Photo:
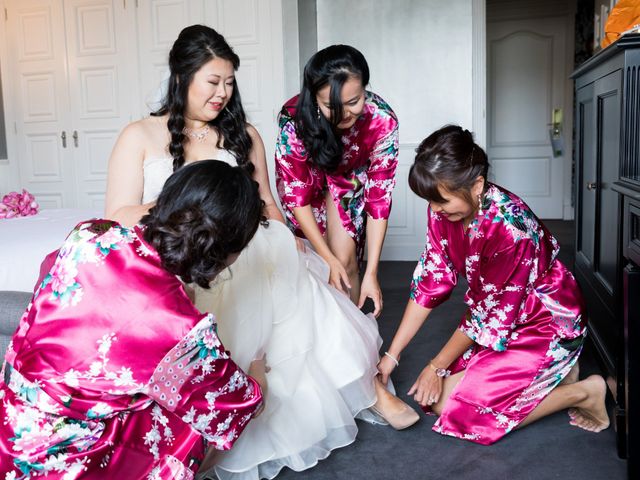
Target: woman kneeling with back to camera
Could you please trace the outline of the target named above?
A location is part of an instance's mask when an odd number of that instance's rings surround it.
[[[139,224],[129,229],[111,220],[87,220],[77,225],[60,248],[45,259],[36,291],[8,348],[0,377],[0,479],[106,479],[193,479],[208,446],[228,451],[262,406],[262,394],[257,382],[238,367],[217,337],[215,316],[198,312],[187,295],[181,280],[207,286],[219,272],[229,266],[257,231],[263,210],[256,183],[239,168],[211,160],[184,167],[168,179],[154,206]]]

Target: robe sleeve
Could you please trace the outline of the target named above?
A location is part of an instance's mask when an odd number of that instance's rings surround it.
[[[426,308],[433,308],[448,299],[457,282],[457,274],[449,258],[447,251],[447,238],[443,234],[442,221],[428,208],[428,228],[425,248],[414,271],[411,285],[410,298],[418,304]]]
[[[256,381],[244,373],[231,359],[218,338],[213,315],[207,315],[162,360],[153,373],[148,385],[148,395],[161,406],[170,411],[201,434],[214,448],[228,451],[262,403],[262,394]]]
[[[506,351],[509,340],[515,335],[513,331],[528,293],[528,286],[534,283],[536,279],[535,244],[529,239],[523,238],[509,246],[481,259],[478,274],[478,286],[469,289],[467,301],[470,307],[458,328],[477,343],[497,351]]]
[[[392,192],[395,185],[395,174],[397,165],[399,148],[398,123],[394,118],[390,118],[389,125],[385,126],[386,133],[375,145],[370,160],[370,165],[367,172],[367,181],[365,187],[365,212],[375,219],[387,219],[390,215],[392,199]]]
[[[279,184],[278,189],[281,202],[291,209],[305,206],[311,203],[317,182],[316,177],[317,173],[307,161],[307,157],[302,140],[298,138],[293,121],[289,120],[281,120],[280,130],[277,138],[275,154],[277,179]]]

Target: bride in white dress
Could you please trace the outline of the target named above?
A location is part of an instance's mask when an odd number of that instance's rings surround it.
[[[418,414],[382,387],[376,376],[379,350],[381,343],[375,318],[365,315],[343,294],[328,285],[328,267],[309,245],[293,236],[286,226],[270,191],[263,144],[257,131],[246,122],[235,80],[239,59],[220,35],[208,27],[192,26],[183,30],[172,48],[169,59],[171,74],[163,106],[157,114],[128,125],[121,134],[110,158],[105,216],[132,226],[151,208],[165,181],[175,169],[186,163],[213,158],[246,168],[258,183],[268,219],[231,267],[220,275],[209,290],[195,289],[195,302],[199,309],[216,314],[219,336],[238,364],[262,383],[266,390],[265,411],[251,422],[232,450],[210,455],[211,470],[203,469],[203,475],[216,475],[221,479],[244,479],[273,478],[285,466],[297,471],[310,468],[336,448],[352,443],[358,433],[354,416],[375,422],[386,423],[376,412],[399,430],[418,421]]]

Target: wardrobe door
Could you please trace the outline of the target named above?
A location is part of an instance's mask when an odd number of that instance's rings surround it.
[[[593,269],[594,257],[596,198],[597,175],[596,152],[596,110],[593,93],[595,85],[589,84],[576,92],[576,144],[577,170],[576,174],[577,186],[576,239],[576,263],[589,270]]]
[[[595,93],[595,83],[590,83],[576,92],[576,191],[577,195],[576,226],[576,247],[575,270],[577,279],[582,289],[587,306],[591,339],[596,345],[611,375],[615,375],[617,360],[615,356],[617,341],[615,314],[612,310],[611,295],[603,285],[597,272],[600,260],[601,238],[599,224],[603,221],[600,206],[601,201],[600,154],[599,128],[601,124],[599,100]]]
[[[620,195],[612,189],[613,183],[619,179],[620,161],[620,128],[622,93],[622,81],[621,70],[617,70],[595,82],[595,91],[598,113],[598,152],[599,178],[597,188],[598,204],[596,230],[596,254],[595,271],[599,282],[604,289],[603,296],[609,296],[613,300],[619,288],[620,238],[619,230],[620,206]]]
[[[70,151],[72,130],[70,122],[67,81],[65,33],[63,3],[58,0],[7,0],[5,4],[7,9],[7,35],[12,41],[12,48],[8,49],[10,69],[13,73],[10,86],[14,103],[16,143],[20,178],[19,186],[32,192],[43,209],[76,206],[75,175]]]
[[[64,0],[64,6],[67,46],[67,57],[71,116],[69,126],[69,148],[73,155],[78,203],[84,207],[104,208],[108,159],[119,132],[137,114],[137,99],[131,86],[136,83],[135,66],[135,51],[130,47],[135,40],[135,32],[132,28],[134,14],[132,1],[129,10],[125,9],[126,3],[120,0]]]
[[[128,48],[135,39],[133,7],[120,0],[8,0],[7,5],[7,35],[16,42],[17,48],[11,49],[9,61],[17,78],[14,86],[18,159],[21,186],[32,192],[43,208],[103,208],[108,158],[120,130],[132,119],[138,116],[131,85],[135,83],[135,52]]]
[[[622,326],[619,317],[620,293],[620,226],[619,222],[620,206],[620,197],[612,188],[619,175],[620,116],[621,112],[621,73],[619,69],[579,89],[576,93],[577,198],[576,253],[575,269],[577,278],[581,285],[588,308],[591,337],[601,354],[610,373],[616,376],[622,331]]]

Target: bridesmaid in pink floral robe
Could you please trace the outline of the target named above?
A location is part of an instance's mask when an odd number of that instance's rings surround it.
[[[276,144],[276,178],[278,191],[288,224],[297,236],[304,236],[292,211],[296,207],[311,205],[320,231],[324,234],[326,230],[326,209],[324,191],[329,189],[345,229],[357,244],[359,255],[363,252],[364,240],[365,214],[375,218],[388,218],[390,214],[392,189],[395,185],[395,174],[398,152],[398,122],[396,116],[387,103],[374,93],[366,91],[363,113],[351,128],[342,132],[341,139],[344,147],[342,161],[335,172],[326,172],[315,166],[309,159],[302,141],[297,134],[293,119],[298,96],[293,97],[285,103],[279,117],[280,132]]]
[[[559,247],[555,239],[519,197],[485,180],[488,167],[486,155],[474,142],[470,133],[456,126],[448,126],[434,133],[421,143],[408,182],[415,193],[429,200],[426,245],[413,275],[409,304],[388,351],[378,366],[384,380],[395,367],[402,351],[433,309],[448,299],[461,274],[469,284],[464,300],[468,307],[457,330],[436,356],[428,363],[409,392],[427,412],[434,411],[440,415],[433,428],[437,432],[487,445],[495,442],[512,430],[559,410],[570,408],[571,423],[591,431],[600,431],[608,426],[609,421],[604,402],[606,388],[603,378],[596,375],[578,382],[575,367],[587,332],[582,296],[574,277],[557,258]]]
[[[332,45],[317,52],[306,63],[301,93],[284,104],[279,117],[279,132],[275,152],[277,189],[288,225],[296,235],[305,238],[329,266],[329,283],[350,296],[355,305],[362,306],[366,298],[372,298],[375,307],[374,316],[382,310],[382,294],[377,277],[378,266],[391,208],[391,196],[395,181],[398,152],[398,120],[389,105],[377,95],[365,89],[369,81],[368,63],[360,51],[348,45]],[[367,236],[367,266],[361,278],[360,268]]]
[[[488,444],[494,442],[517,426],[569,372],[577,360],[582,348],[586,329],[580,291],[573,276],[557,258],[559,247],[555,239],[519,198],[495,185],[489,184],[480,210],[465,231],[462,222],[451,222],[444,216],[428,208],[428,231],[426,247],[414,272],[411,288],[411,300],[430,310],[446,300],[457,283],[458,274],[466,277],[469,286],[464,301],[469,307],[458,328],[474,341],[474,346],[447,368],[454,374],[472,366],[473,374],[461,380],[433,428],[437,432]]]
[[[198,312],[189,299],[180,280],[164,268],[158,252],[143,238],[144,227],[125,228],[109,220],[90,220],[75,227],[59,251],[51,253],[43,262],[39,284],[7,351],[0,380],[0,480],[46,477],[52,479],[193,479],[208,445],[229,450],[263,401],[259,385],[236,366],[217,337],[215,316]]]

